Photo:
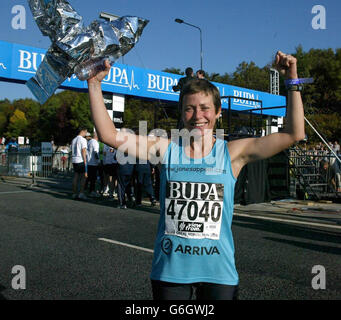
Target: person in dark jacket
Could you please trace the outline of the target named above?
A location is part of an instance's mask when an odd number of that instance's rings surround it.
[[[137,205],[141,205],[142,199],[142,194],[144,190],[147,194],[150,200],[152,206],[156,206],[156,203],[153,186],[152,185],[152,178],[151,180],[152,173],[152,169],[151,165],[149,161],[145,162],[138,161],[136,165],[137,179],[137,184],[136,203]]]
[[[186,83],[191,80],[195,79],[194,75],[193,70],[191,67],[187,67],[185,71],[186,77],[184,77],[180,78],[178,84],[172,87],[173,91],[177,92],[179,91],[181,92]]]
[[[186,84],[192,80],[196,79],[194,76],[194,72],[192,68],[191,67],[187,67],[185,71],[186,77],[184,77],[180,78],[178,84],[172,87],[174,92],[182,91]],[[179,115],[178,119],[177,126],[178,129],[182,129],[183,125],[181,118],[181,107],[182,106],[178,105],[178,111]]]
[[[121,161],[120,153],[118,151],[118,192],[119,208],[123,209],[127,209],[126,194],[127,194],[129,200],[135,204],[134,189],[133,191],[132,179],[134,172],[136,160],[135,158],[131,157],[126,161]]]

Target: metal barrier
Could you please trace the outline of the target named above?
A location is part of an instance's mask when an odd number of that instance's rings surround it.
[[[20,150],[17,152],[1,152],[0,175],[23,177],[36,177],[45,178],[54,176],[67,175],[72,172],[71,154],[67,154],[62,152],[56,152],[52,154],[21,152]]]
[[[338,164],[338,160],[332,152],[325,150],[307,150],[296,147],[289,150],[290,164],[293,171],[291,173],[291,183],[296,186],[298,181],[296,181],[298,177],[296,172],[300,172],[300,174],[304,179],[305,184],[314,188],[314,191],[320,193],[321,195],[335,192],[341,188],[339,178],[340,173],[337,164]]]
[[[292,149],[290,149],[290,159],[295,166],[300,166],[302,167],[306,165],[307,166],[314,167],[316,171],[314,172],[319,172],[324,161],[328,163],[329,165],[333,165],[335,161],[338,161],[335,157],[331,152],[323,150],[309,150],[299,149],[299,152],[296,151]]]

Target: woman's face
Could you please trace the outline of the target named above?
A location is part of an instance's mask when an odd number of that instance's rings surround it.
[[[200,135],[204,135],[206,130],[213,130],[216,122],[220,115],[220,111],[216,113],[214,104],[213,99],[211,95],[206,95],[203,91],[198,93],[185,95],[183,99],[182,108],[182,117],[184,124],[185,128],[190,131],[196,128]]]

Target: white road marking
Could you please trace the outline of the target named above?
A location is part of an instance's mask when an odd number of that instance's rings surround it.
[[[341,229],[341,224],[340,226],[336,225],[326,224],[311,222],[294,220],[278,218],[270,217],[259,216],[247,214],[238,213],[234,213],[235,216],[249,217],[251,218],[265,220],[275,221],[286,222],[294,224],[300,224],[314,226],[319,227],[332,228],[337,229]]]
[[[151,253],[154,253],[154,250],[137,246],[121,242],[109,239],[103,238],[98,238],[98,240],[107,242],[123,246],[139,250]]]
[[[6,192],[0,192],[0,196],[2,194],[9,194],[22,193],[33,192],[31,191],[10,191]]]

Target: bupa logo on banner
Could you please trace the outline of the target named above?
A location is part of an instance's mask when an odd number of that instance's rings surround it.
[[[179,94],[173,91],[172,87],[178,83],[178,80],[181,76],[150,70],[118,64],[114,64],[106,78],[103,81],[103,85],[102,87],[104,91],[111,91],[115,90],[116,93],[165,100],[174,101],[178,101]]]
[[[117,94],[128,95],[147,98],[177,102],[179,98],[179,93],[173,91],[172,87],[177,84],[181,75],[145,69],[116,63],[112,67],[107,77],[103,80],[102,87],[103,91]],[[24,83],[35,74],[44,57],[47,50],[0,41],[0,77],[4,79],[8,79]],[[263,107],[281,107],[280,109],[264,110],[263,114],[278,116],[285,116],[286,97],[275,95],[269,93],[252,90],[218,83],[214,83],[219,89],[221,96],[230,96],[231,110],[242,111],[256,109],[261,109],[261,103],[253,100],[261,100]],[[70,78],[66,79],[60,88],[67,89],[78,89],[87,90],[87,82],[78,80],[74,74]],[[228,108],[228,99],[222,99],[222,108]]]

